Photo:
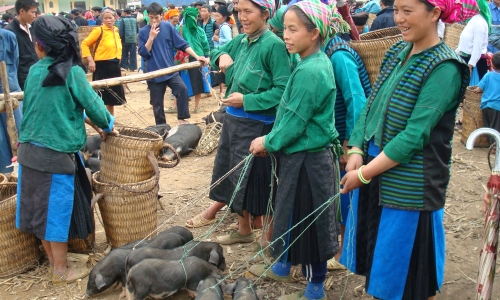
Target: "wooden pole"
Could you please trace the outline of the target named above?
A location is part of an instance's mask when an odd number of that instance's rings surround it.
[[[17,156],[17,149],[18,137],[17,130],[14,117],[12,102],[12,98],[10,96],[10,92],[8,80],[8,74],[6,65],[4,61],[0,61],[0,75],[3,89],[5,105],[6,114],[7,130],[9,136],[11,147],[12,152],[12,156]]]
[[[151,79],[174,73],[184,70],[202,67],[200,62],[191,62],[187,63],[170,67],[147,73],[132,75],[101,80],[90,82],[91,88],[96,89],[105,88],[119,85]],[[21,100],[25,97],[23,92],[17,92],[15,93],[11,93],[10,96],[11,97]],[[5,96],[0,94],[0,101],[4,101]]]

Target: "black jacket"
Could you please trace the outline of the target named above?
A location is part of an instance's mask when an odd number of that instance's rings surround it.
[[[12,32],[16,35],[19,51],[18,79],[20,88],[24,91],[24,83],[28,75],[30,67],[34,64],[39,60],[35,50],[35,40],[34,31],[32,27],[30,29],[32,40],[30,37],[25,31],[20,28],[19,20],[15,19],[4,28]]]
[[[392,27],[397,26],[395,22],[394,21],[394,10],[392,6],[390,6],[385,8],[378,13],[371,26],[370,31]]]
[[[74,18],[74,23],[75,21],[76,25],[81,26],[88,26],[88,24],[87,20],[81,17],[82,16],[76,16],[78,17]]]

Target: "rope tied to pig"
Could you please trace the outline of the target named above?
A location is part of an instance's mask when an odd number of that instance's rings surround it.
[[[171,216],[168,218],[161,224],[142,239],[135,244],[132,250],[136,250],[136,247],[157,232],[167,224],[174,217],[178,215],[179,211],[182,211],[189,206],[193,204],[207,192],[211,190],[218,185],[243,165],[247,165],[248,170],[248,165],[253,158],[253,154],[249,154],[241,161],[235,166],[220,178],[208,187],[201,192],[190,201],[181,209],[177,211]],[[243,173],[242,174],[246,173],[246,169]]]

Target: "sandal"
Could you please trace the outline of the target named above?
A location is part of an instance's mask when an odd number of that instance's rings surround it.
[[[165,111],[163,112],[168,113],[177,113],[177,109],[172,107],[170,107],[163,110]]]
[[[197,114],[198,113],[202,112],[202,108],[200,107],[201,108],[194,109],[193,113]]]
[[[333,258],[327,261],[327,269],[328,271],[339,270],[344,270],[347,268],[339,262],[334,258]]]
[[[216,222],[216,220],[215,218],[211,220],[205,219],[202,214],[203,213],[200,213],[190,220],[192,223],[193,224],[186,223],[186,225],[185,226],[189,228],[196,228],[206,226],[212,224]]]
[[[65,286],[69,283],[73,282],[79,279],[81,279],[85,277],[90,273],[90,269],[89,269],[85,267],[79,267],[74,265],[71,267],[67,266],[65,273],[61,276],[57,275],[54,273],[52,273],[52,282],[55,287],[58,287]],[[76,276],[75,278],[71,280],[67,280],[66,278],[71,268],[73,268],[75,272]]]

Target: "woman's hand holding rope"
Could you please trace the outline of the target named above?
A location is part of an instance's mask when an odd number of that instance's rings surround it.
[[[221,102],[227,106],[238,108],[243,106],[243,94],[237,92],[230,94],[226,99],[222,99]]]
[[[261,136],[263,137],[259,137],[253,140],[250,146],[249,152],[258,157],[264,157],[268,155],[268,152],[264,146],[264,137],[266,136]]]
[[[233,59],[227,54],[223,54],[218,58],[218,62],[219,68],[223,73],[226,73],[226,69],[234,63]]]

